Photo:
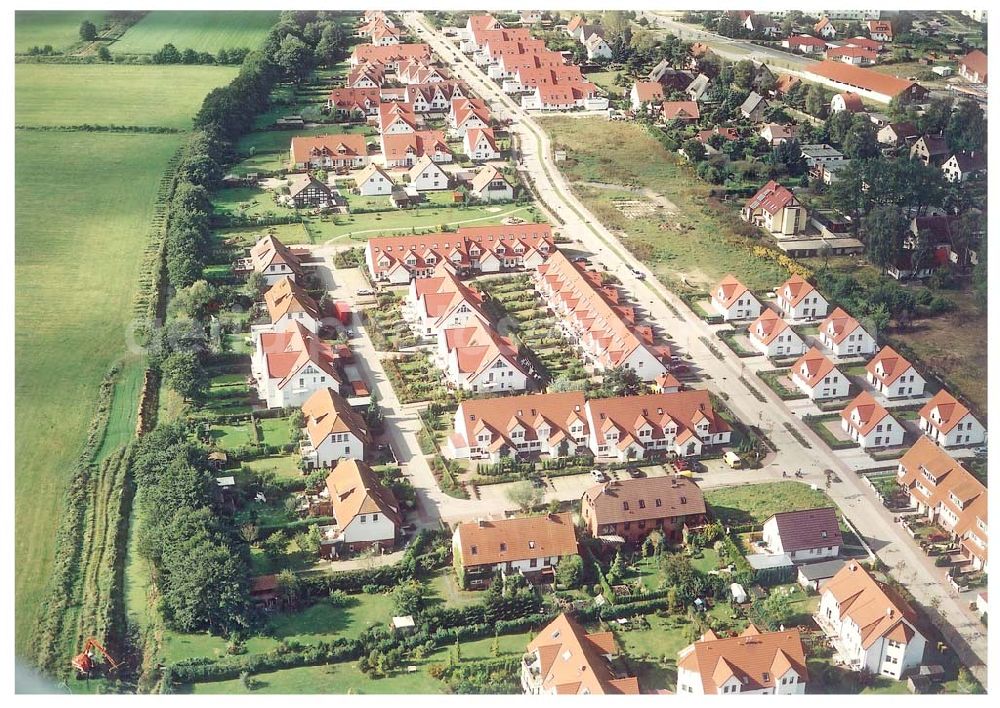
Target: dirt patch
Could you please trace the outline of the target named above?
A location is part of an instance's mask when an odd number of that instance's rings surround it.
[[[850,435],[842,429],[840,419],[833,420],[822,422],[823,427],[827,430],[835,440],[846,442],[851,440]]]
[[[653,215],[657,209],[655,205],[649,202],[641,200],[633,200],[617,199],[612,202],[618,210],[628,219],[633,220]]]

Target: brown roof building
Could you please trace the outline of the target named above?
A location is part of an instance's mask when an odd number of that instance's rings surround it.
[[[709,629],[699,640],[679,651],[677,665],[677,693],[681,695],[764,694],[804,694],[809,679],[804,648],[798,630],[762,633],[751,623],[739,636],[722,638]]]
[[[326,479],[326,488],[332,513],[336,521],[334,526],[323,529],[323,546],[333,546],[341,544],[348,550],[357,551],[376,546],[384,549],[393,547],[402,519],[397,501],[391,490],[383,486],[376,475],[365,462],[354,459],[344,459],[337,464]]]
[[[891,99],[904,94],[914,98],[921,98],[927,94],[927,90],[918,83],[868,69],[828,59],[808,67],[807,78],[844,90],[854,90],[869,98],[884,103],[889,103]]]
[[[530,695],[639,695],[637,678],[618,675],[610,662],[618,652],[613,632],[588,633],[566,614],[561,614],[542,630],[529,644],[522,665],[521,679],[523,692]]]
[[[794,562],[812,561],[838,556],[843,540],[835,507],[825,507],[775,513],[763,525],[762,541],[769,551],[776,554],[787,553]]]
[[[578,555],[578,546],[571,513],[537,516],[497,520],[481,520],[457,525],[453,535],[453,547],[456,569],[463,586],[479,587],[489,584],[497,571],[506,574],[519,572],[531,578],[542,574],[549,575],[562,558]]]
[[[595,537],[619,536],[629,542],[640,542],[654,529],[661,530],[668,541],[677,542],[682,541],[685,528],[705,524],[707,511],[702,491],[691,479],[669,475],[669,477],[649,477],[610,481],[590,487],[582,496],[582,518],[590,533]]]

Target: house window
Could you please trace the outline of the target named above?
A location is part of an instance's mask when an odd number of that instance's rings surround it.
[[[662,500],[658,498],[655,501],[655,506],[657,507],[661,507],[662,505]]]
[[[645,501],[640,499],[638,503],[640,509],[645,509]]]
[[[505,543],[500,543],[500,551],[502,552],[506,552],[507,550],[507,544]]]
[[[470,547],[471,555],[477,555],[478,553],[478,546],[474,545]]]

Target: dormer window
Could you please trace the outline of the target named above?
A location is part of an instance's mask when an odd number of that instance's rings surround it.
[[[644,500],[640,499],[638,502],[639,508],[641,509],[645,509],[645,504]]]
[[[629,503],[626,501],[624,501],[623,504],[623,509],[626,511],[630,510],[629,509]]]
[[[535,547],[535,542],[532,540],[531,539],[528,543],[529,550],[530,549],[534,549]]]
[[[471,555],[477,555],[478,553],[478,548],[476,545],[472,545],[470,549]]]
[[[507,550],[507,544],[502,542],[501,544],[500,542],[500,551],[502,552],[506,552]]]

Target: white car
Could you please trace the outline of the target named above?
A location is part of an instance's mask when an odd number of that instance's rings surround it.
[[[377,293],[372,289],[360,289],[356,291],[356,295],[360,297],[374,296]]]
[[[606,482],[608,479],[607,475],[603,471],[596,469],[592,469],[591,473],[596,482]]]
[[[629,270],[637,279],[642,280],[645,278],[645,274],[633,266],[629,265],[628,268]]]

